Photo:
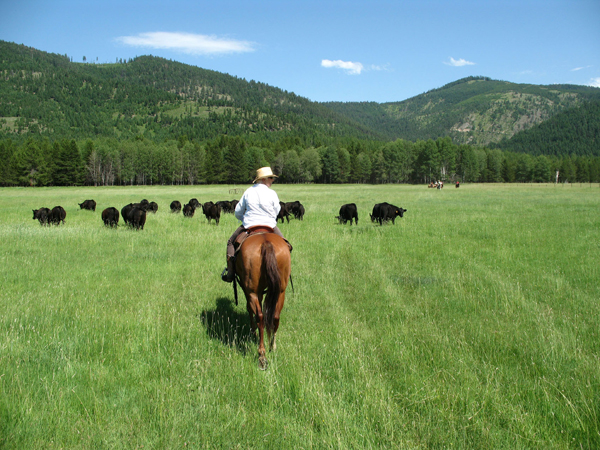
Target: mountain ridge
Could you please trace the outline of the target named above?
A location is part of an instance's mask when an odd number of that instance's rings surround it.
[[[510,145],[512,138],[527,133],[565,111],[582,111],[586,114],[596,114],[595,108],[581,109],[582,104],[600,101],[600,89],[586,86],[520,84],[478,76],[466,77],[400,102],[315,102],[277,87],[150,55],[109,64],[73,63],[67,56],[44,52],[27,46],[0,41],[0,138],[20,139],[33,136],[82,139],[100,137],[127,139],[141,137],[158,141],[183,137],[200,141],[214,139],[220,135],[241,136],[251,142],[267,142],[290,139],[306,146],[337,142],[341,139],[388,141],[399,139],[414,141],[450,137],[454,143],[527,151],[527,147]],[[584,153],[600,154],[595,142],[578,142]],[[569,121],[576,127],[589,122],[589,118],[571,114]],[[535,152],[542,151],[537,143]]]
[[[600,89],[591,87],[571,85],[555,85],[545,86],[513,83],[480,76],[464,78],[400,102],[375,103],[329,102],[323,104],[337,112],[371,127],[375,127],[389,139],[402,138],[410,140],[425,139],[435,139],[448,136],[455,142],[459,144],[486,145],[498,143],[542,123],[555,115],[568,109],[580,106],[585,102],[600,100]]]

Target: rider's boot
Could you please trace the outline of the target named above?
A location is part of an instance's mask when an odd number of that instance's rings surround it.
[[[222,280],[229,283],[233,281],[235,276],[235,262],[234,258],[227,258],[227,266],[223,271],[221,275]]]

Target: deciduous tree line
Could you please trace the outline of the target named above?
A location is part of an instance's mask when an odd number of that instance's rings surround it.
[[[453,144],[450,138],[412,142],[403,140],[381,143],[354,140],[346,143],[304,147],[292,140],[268,143],[264,146],[253,145],[241,138],[222,135],[217,139],[201,143],[190,141],[185,137],[160,143],[140,138],[121,141],[105,138],[77,142],[73,140],[51,141],[47,139],[36,140],[32,138],[20,143],[7,139],[0,142],[0,186],[65,186],[78,185],[109,186],[116,185],[243,184],[251,181],[257,168],[270,165],[283,183],[428,183],[433,180],[472,182],[554,182],[558,170],[560,182],[600,182],[600,156],[535,156],[492,149]]]

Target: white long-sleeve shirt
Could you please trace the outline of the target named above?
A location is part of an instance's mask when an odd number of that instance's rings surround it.
[[[235,217],[243,222],[242,224],[246,229],[253,226],[263,225],[275,228],[277,224],[277,216],[280,210],[279,199],[276,192],[265,185],[261,183],[257,183],[246,190],[235,209]]]

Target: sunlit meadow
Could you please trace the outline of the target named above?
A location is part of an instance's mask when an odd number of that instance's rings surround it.
[[[171,201],[238,199],[244,186],[234,186],[0,189],[0,449],[84,448],[427,448],[600,449],[600,187],[596,185],[465,185],[438,190],[406,185],[274,185],[281,201],[301,200],[307,210],[304,219],[278,225],[294,246],[292,265],[293,288],[288,288],[275,352],[268,353],[269,367],[265,372],[257,367],[257,343],[250,334],[244,298],[236,307],[232,287],[219,279],[225,263],[225,242],[238,224],[232,215],[223,215],[220,225],[209,224],[199,210],[191,220],[167,210]],[[158,213],[149,215],[143,231],[105,228],[99,215],[106,206],[120,207],[144,198],[159,203]],[[385,201],[407,209],[404,218],[382,226],[371,223],[368,215],[375,203]],[[58,205],[67,209],[66,224],[44,228],[32,219],[32,209]],[[359,225],[339,225],[335,218],[342,203],[358,204]],[[93,198],[98,204],[96,212],[80,210],[78,203]]]

